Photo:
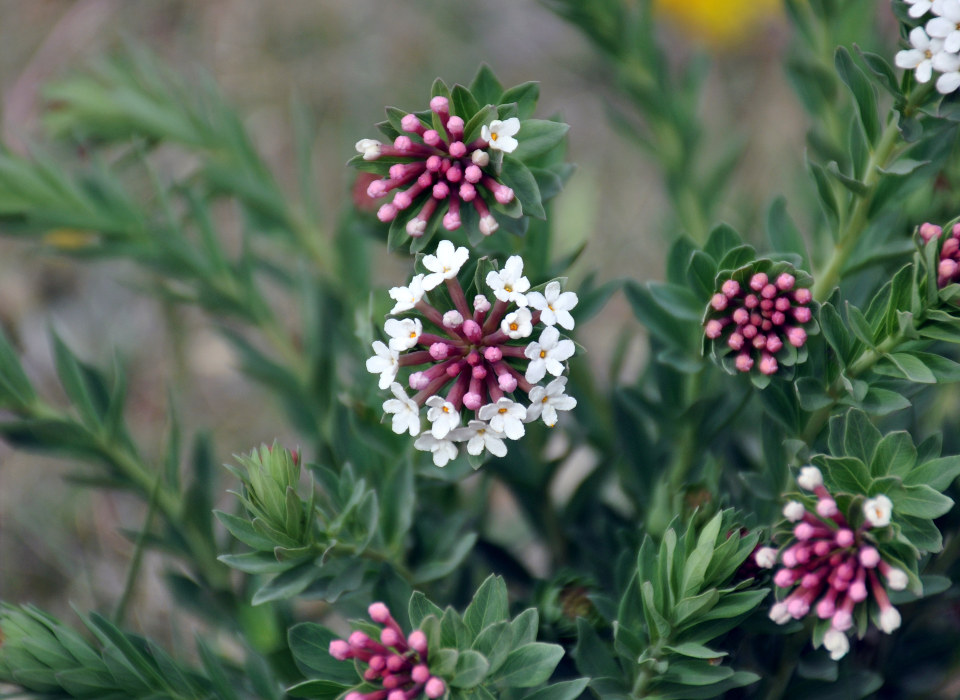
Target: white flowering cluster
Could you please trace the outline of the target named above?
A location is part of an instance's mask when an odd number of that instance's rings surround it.
[[[517,440],[525,434],[524,424],[541,418],[551,428],[558,421],[558,412],[575,408],[577,401],[566,394],[565,362],[576,352],[574,342],[561,336],[557,326],[571,331],[575,323],[570,311],[579,303],[575,292],[562,292],[560,283],[552,280],[542,292],[531,291],[520,256],[509,257],[502,270],[490,271],[484,281],[496,300],[492,304],[484,294],[476,294],[471,306],[456,276],[469,258],[469,251],[444,239],[433,254],[422,258],[428,273],[415,275],[408,286],[392,288],[389,293],[396,303],[390,314],[415,311],[420,315],[386,320],[384,327],[389,343],[373,342],[374,356],[366,360],[367,371],[379,375],[380,389],[390,389],[394,397],[382,404],[386,414],[391,415],[393,432],[419,436],[413,446],[432,453],[435,465],[442,467],[459,454],[459,443],[465,443],[468,454],[478,456],[486,450],[499,458],[507,454],[506,439]],[[428,303],[426,294],[444,285],[454,309]],[[415,393],[411,398],[397,378],[402,368],[414,369],[405,380]],[[430,430],[422,432],[420,410],[426,406]],[[538,383],[549,375],[551,379],[545,386]]]
[[[914,28],[909,35],[911,48],[898,52],[895,58],[896,65],[901,68],[915,70],[917,82],[928,83],[933,76],[933,71],[940,73],[936,83],[936,90],[943,94],[953,93],[960,85],[960,0],[905,0],[910,6],[909,15],[915,18],[930,16],[925,25]]]

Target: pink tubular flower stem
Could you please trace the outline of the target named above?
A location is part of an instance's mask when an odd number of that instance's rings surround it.
[[[470,310],[463,290],[457,278],[455,277],[446,280],[446,285],[456,308],[465,319],[470,318]]]

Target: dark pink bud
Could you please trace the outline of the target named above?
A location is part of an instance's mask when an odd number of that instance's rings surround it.
[[[343,640],[335,639],[330,642],[329,649],[329,654],[334,658],[340,661],[346,660],[350,658],[351,651],[351,647],[349,643]]]
[[[443,696],[446,690],[445,682],[437,677],[431,677],[426,683],[424,691],[428,698],[434,700]]]
[[[810,523],[804,522],[799,522],[794,528],[794,534],[798,540],[805,541],[811,539],[815,532],[814,528]]]
[[[759,304],[759,300],[757,296],[753,294],[748,294],[744,300],[744,304],[747,309],[752,309],[756,308]]]
[[[810,605],[802,598],[792,598],[788,604],[788,611],[794,619],[802,619],[809,611]]]
[[[394,147],[398,150],[405,151],[410,149],[412,145],[412,140],[407,136],[401,135],[395,138]]]
[[[840,547],[848,547],[853,545],[855,537],[853,531],[844,527],[843,529],[838,530],[835,536],[835,540]]]
[[[343,700],[367,700],[367,696],[364,694],[357,691],[352,691],[345,696]]]
[[[724,295],[720,293],[716,293],[711,299],[710,303],[713,308],[718,311],[722,311],[726,309],[728,304],[728,298]]]
[[[442,164],[442,160],[440,156],[432,155],[427,158],[426,163],[426,167],[428,171],[433,172],[440,172]]]
[[[452,183],[457,183],[462,179],[463,173],[462,169],[458,166],[451,166],[445,174],[447,180]]]
[[[761,314],[757,313],[751,313],[750,318],[750,323],[755,326],[759,326],[763,323],[763,318]]]
[[[380,636],[382,642],[385,646],[390,647],[395,646],[402,638],[392,627],[388,627],[383,629]],[[388,661],[388,667],[390,667],[390,663],[395,657],[391,657]],[[390,670],[396,670],[395,668]]]
[[[501,349],[495,346],[491,346],[486,348],[483,352],[485,358],[488,362],[495,363],[501,360],[503,355]]]
[[[734,322],[739,325],[743,325],[749,322],[749,313],[746,309],[738,308],[733,313],[732,317]]]
[[[922,240],[926,243],[935,238],[940,236],[942,232],[942,228],[927,222],[920,226],[918,232]]]
[[[413,668],[411,675],[412,679],[415,683],[426,683],[430,676],[429,668],[424,664],[419,664]]]
[[[448,377],[454,378],[461,372],[462,368],[462,363],[455,363],[446,367],[445,371]]]
[[[819,581],[819,576],[815,573],[810,572],[802,577],[801,582],[801,586],[805,588],[813,588],[818,585]]]
[[[433,182],[433,178],[432,174],[428,172],[425,172],[418,177],[417,182],[421,189],[424,189],[430,186]]]
[[[388,695],[386,700],[407,700],[407,693],[403,690],[398,688],[391,691]]]
[[[758,332],[758,328],[754,325],[745,325],[741,330],[742,335],[747,339],[751,339],[756,336]]]
[[[785,314],[779,311],[775,311],[770,318],[771,325],[783,325],[786,320]]]
[[[742,372],[749,372],[753,366],[754,360],[746,353],[740,353],[735,360],[735,365],[738,370]]]
[[[827,619],[833,616],[836,611],[836,607],[834,601],[828,598],[821,599],[817,606],[816,610],[818,618],[823,619]]]
[[[806,288],[800,288],[795,291],[793,295],[794,301],[800,304],[807,304],[811,302],[812,298],[812,294],[810,289]]]
[[[446,125],[446,130],[450,133],[451,137],[460,140],[463,136],[465,124],[463,119],[458,116],[451,116]]]
[[[752,344],[755,349],[761,349],[765,348],[767,343],[767,339],[765,335],[759,334],[753,338]]]
[[[784,312],[790,309],[791,305],[790,300],[786,297],[779,297],[775,302],[774,308],[778,311]]]
[[[404,657],[398,654],[394,654],[387,659],[387,666],[388,670],[394,673],[398,672],[404,668],[406,664],[406,661]]]
[[[814,554],[818,557],[823,557],[827,555],[830,551],[832,547],[830,542],[824,540],[820,540],[813,545],[813,550]]]
[[[728,297],[733,297],[737,295],[740,291],[740,287],[739,283],[732,279],[725,281],[721,287],[721,291]]]
[[[766,350],[773,354],[777,353],[783,346],[783,344],[779,337],[775,335],[767,335]]]
[[[798,307],[793,310],[794,318],[800,323],[808,323],[812,317],[812,313],[808,307]]]
[[[392,690],[398,688],[399,685],[401,685],[401,681],[399,676],[388,673],[384,675],[381,682],[384,689],[387,690]]]
[[[793,327],[787,330],[787,338],[791,345],[798,348],[802,347],[805,344],[807,337],[806,331],[802,328],[798,327]]]
[[[766,312],[771,311],[774,307],[774,301],[771,299],[763,299],[760,303],[760,307],[761,311]]]
[[[476,322],[471,319],[466,319],[463,324],[462,329],[465,335],[470,342],[473,343],[479,342],[482,337],[482,327]]]
[[[734,350],[741,350],[745,341],[744,336],[738,332],[734,332],[728,339],[727,343],[730,348]]]
[[[768,283],[768,277],[764,272],[760,272],[753,275],[750,280],[750,288],[758,292],[764,288]]]
[[[439,182],[434,185],[432,192],[433,197],[440,200],[445,199],[449,196],[450,192],[449,186],[443,182]]]
[[[480,360],[480,355],[476,350],[472,350],[468,355],[466,359],[468,364],[471,366],[475,366],[479,364]]]
[[[380,677],[380,673],[372,668],[373,667],[368,667],[364,672],[363,676],[365,680],[370,681],[374,681]]]
[[[413,114],[406,114],[401,120],[401,126],[404,131],[415,133],[419,133],[423,128],[419,118]]]
[[[364,633],[358,630],[353,632],[352,632],[348,639],[349,645],[356,649],[363,649],[369,640],[369,637]]]
[[[773,323],[769,320],[764,320],[762,324],[761,325],[761,329],[765,332],[769,332],[773,327]]]
[[[420,630],[414,630],[408,637],[408,645],[421,655],[426,653],[428,645],[426,635]]]
[[[958,223],[953,225],[952,230],[952,236],[955,238],[960,238],[960,223]]]
[[[941,250],[941,257],[953,257],[960,249],[960,242],[955,238],[950,238],[945,241]]]
[[[449,110],[449,99],[443,96],[436,96],[431,99],[430,104],[431,110],[438,114]]]
[[[464,170],[464,178],[467,182],[475,184],[481,180],[483,175],[481,168],[475,164],[471,164]]]
[[[369,663],[369,667],[375,671],[379,671],[383,670],[386,666],[386,659],[381,655],[375,655],[370,658]]]
[[[958,267],[957,262],[952,259],[947,258],[941,260],[938,266],[938,273],[941,278],[952,278],[957,271]]]
[[[462,200],[466,202],[472,202],[476,197],[476,188],[469,182],[465,182],[460,185],[459,195]]]
[[[761,296],[765,299],[773,299],[777,293],[777,289],[775,285],[771,284],[766,284],[760,292]]]
[[[787,273],[783,273],[777,277],[776,286],[780,291],[788,291],[793,288],[795,281],[795,277]]]
[[[878,551],[874,547],[866,546],[859,551],[859,560],[862,565],[867,568],[876,568],[880,562],[880,556]]]
[[[442,140],[440,134],[436,130],[430,129],[423,133],[422,137],[424,142],[428,145],[434,147],[438,146]]]
[[[466,146],[460,141],[456,141],[451,143],[448,150],[449,150],[450,155],[456,158],[460,158],[466,154],[467,150]]]
[[[719,320],[711,320],[707,322],[705,329],[705,334],[707,338],[716,339],[722,334],[723,325]]]
[[[805,564],[810,561],[811,553],[811,548],[806,546],[797,546],[795,552],[796,559],[799,564]]]
[[[488,373],[486,368],[482,365],[477,365],[472,368],[472,374],[471,376],[475,379],[484,379]]]

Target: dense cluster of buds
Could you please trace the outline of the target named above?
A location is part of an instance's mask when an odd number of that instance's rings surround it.
[[[763,568],[774,568],[779,560],[782,566],[774,576],[775,586],[791,592],[772,606],[769,616],[775,623],[784,624],[792,619],[802,619],[812,610],[820,620],[830,620],[822,642],[836,661],[850,650],[846,632],[854,626],[855,607],[872,600],[876,607],[876,623],[886,633],[891,633],[900,626],[900,614],[890,601],[887,590],[904,590],[908,583],[907,573],[884,560],[871,538],[871,529],[889,527],[892,513],[892,502],[884,495],[866,499],[862,505],[862,524],[855,529],[839,510],[836,501],[823,484],[822,474],[815,466],[803,467],[797,481],[802,489],[813,492],[818,499],[812,511],[799,499],[787,502],[782,515],[793,524],[791,542],[780,550],[770,547],[761,548],[754,554],[756,563]]]
[[[942,288],[953,283],[960,282],[960,223],[952,225],[951,236],[946,238],[941,244],[937,268],[937,277],[938,287]],[[924,244],[940,238],[943,232],[942,227],[929,223],[922,224],[919,228],[918,233]]]
[[[756,367],[762,375],[774,375],[780,367],[778,356],[783,361],[791,347],[796,351],[805,345],[808,333],[806,326],[812,322],[811,300],[812,296],[809,288],[798,286],[796,276],[786,271],[774,276],[761,270],[745,275],[741,274],[732,276],[724,281],[710,302],[704,328],[705,338],[715,343],[721,343],[727,347],[723,354],[735,353],[734,366],[738,372],[749,372]],[[795,362],[791,359],[787,359],[790,365]]]
[[[366,195],[375,199],[394,194],[391,200],[380,207],[376,215],[383,222],[393,221],[403,211],[416,205],[419,212],[406,223],[406,231],[411,237],[423,236],[432,217],[442,215],[442,226],[450,232],[462,226],[460,211],[462,202],[473,206],[479,217],[479,229],[485,236],[494,233],[499,226],[488,206],[490,198],[501,204],[509,204],[515,197],[513,190],[498,180],[491,164],[490,149],[509,153],[516,149],[518,143],[515,137],[520,129],[520,121],[515,117],[503,121],[497,120],[482,126],[479,137],[469,142],[464,141],[466,137],[464,118],[450,113],[451,103],[446,97],[436,96],[430,102],[430,109],[443,131],[437,130],[412,113],[403,116],[400,123],[402,131],[390,146],[368,138],[356,143],[356,149],[368,162],[384,157],[398,160],[389,169],[388,177],[370,182]]]
[[[561,337],[556,325],[572,330],[575,322],[569,311],[577,305],[577,294],[562,291],[559,282],[550,282],[542,292],[531,291],[520,256],[509,257],[502,270],[490,270],[484,281],[495,298],[492,304],[484,294],[476,294],[471,304],[456,276],[470,255],[465,247],[456,248],[447,240],[440,242],[436,254],[423,257],[423,264],[430,274],[417,274],[407,286],[389,290],[396,303],[390,314],[417,311],[419,316],[387,319],[384,328],[390,343],[373,342],[374,356],[366,361],[367,370],[380,376],[380,389],[390,389],[394,396],[383,404],[384,411],[392,416],[393,431],[419,437],[414,447],[433,453],[434,463],[441,467],[458,455],[457,443],[465,442],[468,454],[479,455],[485,450],[498,457],[507,454],[504,439],[518,439],[524,435],[524,423],[541,418],[550,427],[557,422],[557,412],[573,409],[577,400],[565,394],[565,362],[575,353],[574,341]],[[443,285],[450,299],[432,306],[425,295]],[[415,394],[410,398],[397,378],[401,369],[414,369],[405,380]],[[430,431],[422,434],[420,409],[426,405]],[[465,427],[461,423],[461,412],[473,412]],[[545,386],[537,384],[548,375],[555,378]],[[530,404],[521,403],[518,391],[525,395]],[[435,291],[438,300],[445,296]]]
[[[379,689],[367,692],[353,691],[344,696],[344,700],[412,700],[424,696],[432,699],[442,697],[446,692],[446,683],[440,678],[431,674],[428,664],[428,641],[423,631],[415,630],[406,636],[384,603],[377,602],[370,605],[368,611],[370,617],[374,622],[383,625],[379,640],[374,639],[362,631],[354,631],[347,640],[334,639],[329,646],[329,654],[340,661],[355,659],[363,668],[363,677],[368,685],[381,685]]]

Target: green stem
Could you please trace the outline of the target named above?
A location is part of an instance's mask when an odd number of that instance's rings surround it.
[[[153,518],[157,509],[157,499],[162,482],[162,472],[158,471],[150,497],[147,513],[141,530],[136,541],[133,555],[130,562],[122,595],[116,606],[113,616],[114,625],[122,626],[128,604],[131,598],[141,568],[143,555],[146,547],[147,536],[151,528]]]

